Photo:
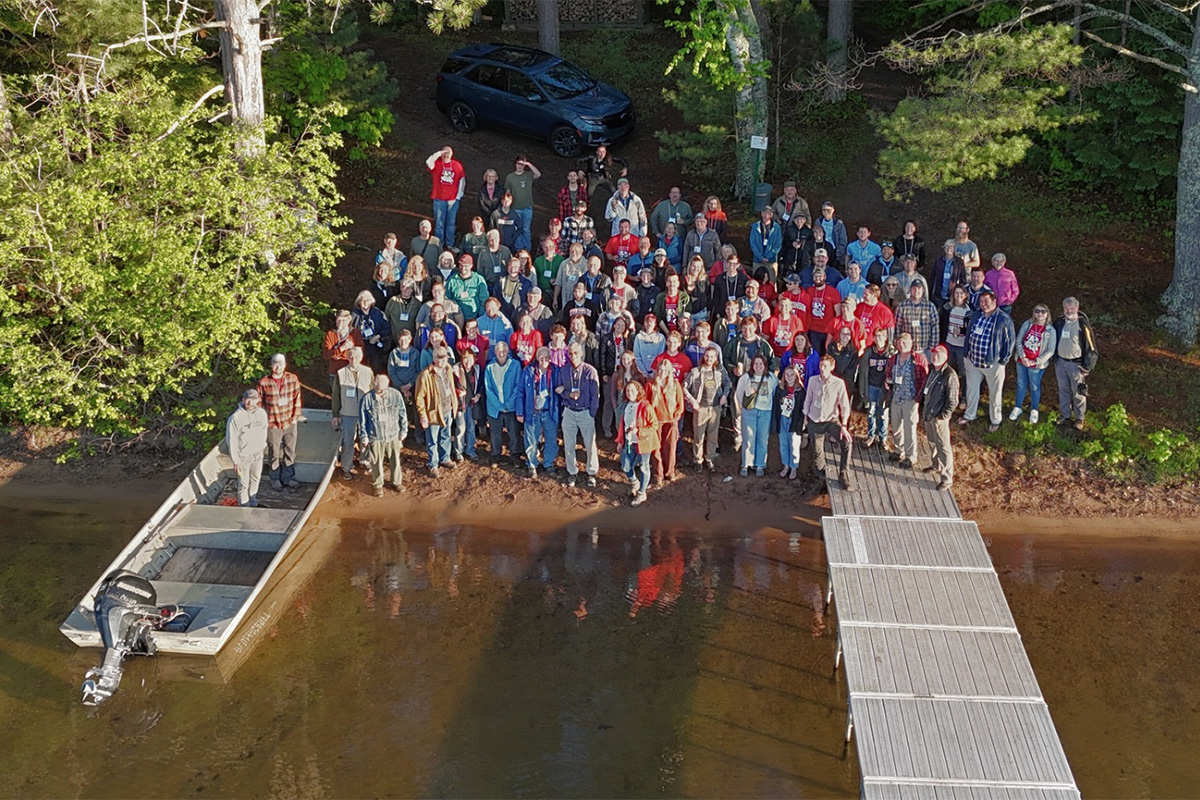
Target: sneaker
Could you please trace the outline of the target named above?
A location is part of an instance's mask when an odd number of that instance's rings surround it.
[[[864,447],[869,448],[874,447],[878,440],[875,436],[869,436],[864,443]]]
[[[1014,422],[1020,418],[1023,412],[1022,408],[1016,405],[1012,410],[1009,416],[1009,420]]]
[[[536,467],[529,467],[529,479],[537,479],[538,476]]]
[[[586,479],[586,486],[593,488],[597,486],[597,478],[593,475],[588,475]]]
[[[756,477],[760,477],[760,478],[764,476],[764,469],[762,468],[756,468],[755,472],[756,476]]]
[[[740,469],[739,473],[741,477],[747,477],[748,475],[748,468],[744,467]]]
[[[639,493],[633,496],[631,503],[631,507],[638,507],[646,501],[647,497],[644,493]]]
[[[272,488],[276,491],[281,491],[284,487],[283,483],[278,480],[272,480],[271,482]]]
[[[373,489],[373,493],[376,498],[380,498],[384,496],[383,486],[375,486]]]
[[[576,485],[576,475],[568,475],[567,479],[566,484],[569,488],[574,488]]]
[[[1030,424],[1038,424],[1039,420],[1039,411],[1036,409],[1031,409],[1028,420]]]
[[[458,465],[454,460],[448,460],[442,465],[450,469],[456,469]]]
[[[440,474],[440,469],[438,466],[430,467],[430,473],[431,477],[435,478],[439,478],[441,473]]]
[[[999,430],[1000,426],[999,424],[990,424],[988,430],[988,431],[993,433]]]
[[[639,483],[636,481],[631,482],[630,497],[636,497],[640,493],[639,488]]]
[[[248,500],[247,507],[256,508],[260,506],[256,497],[253,497]]]
[[[457,463],[462,463],[465,459],[464,454],[458,452],[455,456],[453,460]]]
[[[393,488],[396,493],[401,494],[405,493],[407,488],[402,484],[393,484]]]

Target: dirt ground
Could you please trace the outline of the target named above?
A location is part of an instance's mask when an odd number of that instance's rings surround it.
[[[616,468],[613,443],[602,447],[602,484],[598,490],[568,489],[560,482],[530,481],[508,468],[466,465],[433,483],[420,468],[420,454],[409,454],[408,495],[375,500],[363,479],[347,485],[336,479],[329,498],[349,516],[388,513],[456,521],[521,520],[532,513],[566,523],[604,512],[643,521],[660,514],[701,524],[720,520],[781,527],[803,520],[815,521],[829,502],[806,468],[803,480],[740,479],[727,441],[715,475],[685,472],[686,478],[654,493],[642,510],[627,509],[627,487]],[[505,174],[513,156],[521,152],[545,174],[535,185],[535,229],[552,216],[555,195],[571,162],[555,157],[543,143],[482,129],[471,135],[456,134],[434,106],[434,77],[441,60],[436,42],[424,54],[377,32],[366,41],[403,85],[396,129],[371,162],[349,165],[342,174],[343,212],[352,220],[341,265],[317,288],[317,298],[345,308],[368,280],[374,254],[385,231],[396,231],[404,243],[430,211],[424,157],[449,143],[467,169],[468,189],[459,217],[459,235],[468,228],[480,175],[489,166]],[[1085,309],[1101,310],[1115,302],[1149,309],[1170,278],[1169,245],[1160,238],[1115,230],[1087,238],[1068,264],[1044,237],[1036,217],[1013,223],[1007,209],[975,207],[960,194],[920,195],[908,206],[884,201],[869,158],[863,158],[833,186],[811,186],[799,175],[800,189],[815,209],[824,198],[834,198],[849,226],[866,220],[881,238],[901,229],[904,219],[918,218],[928,245],[948,235],[959,218],[972,219],[972,236],[987,253],[1003,249],[1023,280],[1023,293],[1013,317],[1020,323],[1039,299],[1054,307],[1066,293],[1082,297]],[[1194,487],[1133,487],[1095,475],[1077,462],[999,452],[956,430],[956,497],[965,515],[993,518],[1005,514],[1042,518],[1154,518],[1174,521],[1193,514],[1200,497]],[[146,442],[59,464],[55,461],[71,443],[69,434],[43,430],[15,430],[0,443],[0,494],[55,496],[110,487],[173,486],[199,456],[173,447],[173,440]],[[1200,372],[1200,361],[1162,348],[1148,331],[1103,329],[1102,362],[1093,383],[1099,405],[1119,399],[1144,420],[1172,421],[1194,401],[1186,392],[1162,393],[1159,376],[1180,370]],[[661,162],[653,134],[674,112],[661,106],[641,109],[638,133],[613,150],[629,160],[634,187],[651,208],[671,185],[682,184],[695,205],[708,189],[684,184],[676,165]],[[910,79],[879,68],[863,76],[862,92],[873,107],[887,108],[907,92]],[[1147,364],[1146,387],[1115,385],[1105,381],[1105,360]],[[327,404],[323,362],[297,365],[313,406]],[[749,221],[744,214],[731,220],[732,241],[745,253]],[[483,28],[468,35],[481,41],[496,40],[500,32]],[[1042,406],[1048,408],[1056,394],[1048,379]],[[1136,288],[1128,288],[1130,274],[1141,276]],[[773,441],[771,464],[779,465]],[[1091,265],[1083,276],[1079,264]]]

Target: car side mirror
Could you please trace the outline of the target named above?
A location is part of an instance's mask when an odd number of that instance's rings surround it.
[[[543,102],[543,97],[538,93],[532,93],[527,96],[527,100],[534,102]]]

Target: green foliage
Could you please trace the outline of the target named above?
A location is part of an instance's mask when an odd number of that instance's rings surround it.
[[[488,0],[418,0],[422,5],[427,7],[426,23],[432,32],[439,35],[448,29],[458,31],[464,30],[472,24],[475,14],[487,5]]]
[[[757,77],[766,77],[770,71],[770,61],[752,62],[746,70],[737,69],[730,57],[727,35],[732,25],[744,29],[745,25],[738,19],[738,12],[748,9],[750,0],[657,0],[658,4],[673,7],[674,16],[664,22],[664,26],[679,33],[683,40],[683,45],[673,56],[667,68],[668,74],[690,62],[690,74],[694,77],[702,77],[716,89],[743,88]]]
[[[1021,161],[1033,143],[1032,135],[1078,121],[1082,117],[1057,104],[1066,93],[1069,73],[1080,57],[1081,49],[1070,43],[1071,32],[1067,26],[1048,25],[1010,34],[956,35],[921,48],[892,44],[885,53],[890,62],[907,69],[934,73],[926,96],[905,98],[893,113],[879,118],[879,130],[887,144],[878,157],[879,182],[890,197],[906,196],[918,188],[940,191],[969,181],[996,178],[1003,170]]]
[[[839,103],[815,105],[803,118],[785,125],[778,158],[774,159],[774,148],[770,152],[773,158],[769,166],[769,173],[778,180],[802,174],[813,184],[828,184],[842,179],[856,161],[870,157],[863,152],[873,145],[875,132],[872,126],[869,107],[861,93],[851,92]]]
[[[277,22],[284,39],[264,56],[264,79],[268,111],[281,117],[288,132],[297,137],[312,120],[314,111],[325,120],[325,133],[339,133],[350,147],[349,158],[357,160],[364,156],[364,146],[378,146],[395,123],[389,105],[399,94],[398,86],[387,74],[386,66],[375,59],[371,50],[358,49],[359,29],[354,13],[346,9],[333,20],[333,9],[319,9],[310,16],[304,3],[286,2],[277,9]]]
[[[660,157],[664,160],[678,160],[683,174],[698,185],[727,186],[732,184],[736,165],[733,155],[735,101],[732,87],[716,90],[700,77],[686,76],[679,80],[676,89],[662,89],[663,99],[682,113],[684,124],[677,130],[659,130],[654,133],[660,144]]]
[[[620,88],[630,95],[637,108],[646,109],[661,103],[661,89],[672,55],[670,50],[661,46],[661,42],[643,32],[624,29],[601,29],[588,36],[565,36],[560,40],[563,57],[584,68],[595,78]],[[604,47],[595,46],[598,39],[606,42]]]
[[[303,292],[314,275],[328,274],[338,254],[335,167],[326,154],[338,137],[317,133],[270,143],[262,154],[240,162],[235,156],[236,129],[189,120],[167,133],[179,114],[161,100],[171,89],[145,76],[85,102],[66,100],[15,116],[17,142],[0,168],[0,307],[0,416],[25,422],[130,434],[143,428],[150,419],[201,400],[213,377],[247,377],[261,372],[265,357],[279,346],[282,329],[300,343],[313,339],[316,326]],[[321,119],[307,129],[321,130]]]
[[[988,27],[1013,18],[1019,14],[1022,4],[1018,3],[997,2],[982,4],[975,0],[924,0],[920,3],[909,0],[877,0],[862,4],[861,12],[856,10],[856,17],[860,13],[873,24],[880,27],[907,33],[956,14],[957,28],[966,24],[981,27]]]
[[[984,436],[986,442],[1011,451],[1024,452],[1033,456],[1056,455],[1081,459],[1105,476],[1128,479],[1140,478],[1151,483],[1196,480],[1200,475],[1200,429],[1191,435],[1182,431],[1159,428],[1151,430],[1137,423],[1118,402],[1104,409],[1099,427],[1093,435],[1082,438],[1062,432],[1056,425],[1057,414],[1049,411],[1044,420],[1035,425],[1026,424],[1004,425],[999,432]]]

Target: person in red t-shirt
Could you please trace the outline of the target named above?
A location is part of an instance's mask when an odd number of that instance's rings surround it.
[[[426,161],[432,180],[431,198],[433,202],[434,220],[434,235],[448,248],[453,248],[456,229],[456,216],[459,204],[465,189],[465,172],[461,163],[453,158],[453,148],[446,146],[429,156]]]
[[[868,341],[873,341],[875,330],[887,330],[889,342],[894,328],[894,316],[890,308],[880,300],[882,289],[876,284],[870,284],[865,288],[863,302],[857,306],[855,314],[862,322],[864,326],[864,333]]]
[[[852,341],[859,356],[863,355],[870,341],[865,324],[856,314],[858,303],[856,297],[852,294],[843,298],[840,307],[841,313],[830,323],[829,336],[836,341],[842,328],[849,328]]]
[[[658,355],[652,362],[652,370],[657,371],[661,363],[666,362],[671,364],[676,379],[681,381],[693,367],[691,360],[682,350],[683,342],[683,335],[676,330],[669,333],[666,340],[666,350]]]
[[[538,349],[545,345],[541,332],[535,329],[532,317],[527,313],[521,313],[518,320],[517,328],[510,338],[510,350],[522,365],[522,367],[528,366],[534,359]]]
[[[454,345],[459,354],[469,350],[474,354],[476,363],[482,368],[487,364],[491,347],[488,338],[481,333],[476,319],[472,319],[465,322],[462,335]]]
[[[785,291],[780,294],[776,301],[776,306],[783,297],[787,297],[791,300],[792,304],[793,313],[805,320],[807,316],[807,305],[805,304],[804,293],[800,274],[797,272],[789,274],[785,279],[786,285]]]
[[[836,307],[842,300],[837,290],[826,284],[826,271],[819,267],[814,267],[812,272],[813,286],[804,291],[804,301],[807,307],[806,326],[809,340],[814,350],[823,356],[829,327],[837,313]]]
[[[762,334],[769,342],[777,358],[781,358],[792,344],[797,334],[805,331],[804,321],[802,317],[794,313],[792,301],[786,294],[779,298],[779,308],[777,314],[764,321],[762,328]]]
[[[606,244],[604,250],[611,266],[621,265],[626,267],[631,256],[639,250],[639,237],[632,235],[629,220],[621,220],[619,224],[619,231],[617,235],[611,237]]]

